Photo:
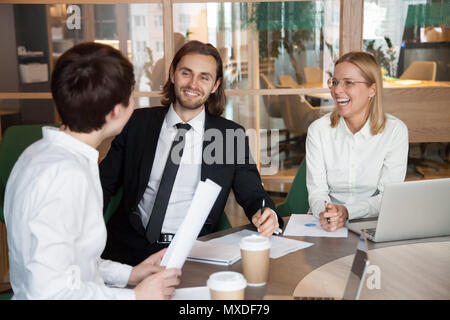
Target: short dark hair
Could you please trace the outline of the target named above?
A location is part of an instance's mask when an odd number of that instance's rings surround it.
[[[194,40],[188,42],[175,54],[170,67],[170,72],[175,72],[177,66],[180,60],[186,55],[194,53],[213,57],[216,62],[216,75],[215,84],[220,78],[221,83],[215,92],[211,94],[205,104],[207,110],[210,114],[218,116],[222,114],[225,108],[226,98],[224,90],[223,71],[223,65],[222,60],[218,51],[215,47],[210,44],[206,44],[199,41]],[[174,103],[176,99],[174,85],[170,80],[170,75],[163,88],[163,97],[161,101],[164,106],[170,106],[170,104]]]
[[[57,61],[52,75],[51,84],[52,95],[63,124],[73,131],[87,133],[100,129],[105,123],[107,114],[118,104],[128,106],[130,97],[135,83],[133,66],[117,49],[107,45],[91,42],[76,45],[64,53]]]

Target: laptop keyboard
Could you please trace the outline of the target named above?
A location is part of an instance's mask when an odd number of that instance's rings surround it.
[[[367,234],[372,235],[370,236],[375,237],[376,228],[369,228],[371,229],[367,229],[365,230]]]

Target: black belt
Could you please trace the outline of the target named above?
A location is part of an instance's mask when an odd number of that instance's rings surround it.
[[[161,233],[157,242],[157,243],[164,244],[169,244],[173,239],[175,235],[176,234],[168,233]]]

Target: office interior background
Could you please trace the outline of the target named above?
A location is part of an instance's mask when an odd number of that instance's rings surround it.
[[[51,99],[49,79],[56,60],[66,50],[79,42],[94,41],[108,44],[120,50],[134,64],[136,80],[135,95],[137,108],[158,106],[162,87],[167,78],[170,62],[177,49],[189,39],[212,43],[219,51],[224,63],[224,75],[227,103],[223,116],[239,123],[251,131],[252,153],[260,170],[265,187],[277,203],[284,200],[305,153],[304,141],[308,125],[334,106],[325,81],[333,74],[333,62],[343,54],[357,49],[374,53],[381,65],[385,83],[386,110],[406,123],[410,131],[410,146],[407,180],[450,177],[450,111],[449,107],[450,75],[450,0],[350,0],[274,1],[139,0],[135,1],[109,0],[90,0],[71,3],[60,1],[2,0],[0,6],[0,136],[11,125],[57,123],[59,119]],[[407,69],[417,61],[430,61],[434,71],[428,78],[408,77]],[[230,195],[226,211],[233,226],[249,223]],[[7,250],[3,244],[2,253],[1,270],[7,270]],[[109,146],[101,145],[100,158],[104,157]],[[3,224],[0,235],[6,244],[6,232]],[[1,275],[5,280],[7,276],[3,271]]]

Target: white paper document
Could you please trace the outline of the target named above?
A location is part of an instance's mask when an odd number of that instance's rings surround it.
[[[209,288],[205,286],[206,287],[194,287],[188,288],[176,289],[171,299],[172,300],[211,300],[210,295]]]
[[[312,243],[290,239],[277,236],[272,236],[270,239],[271,241],[270,258],[275,259],[283,256],[289,253],[306,248],[313,245]],[[259,233],[249,230],[241,230],[241,231],[218,238],[212,239],[207,242],[222,245],[232,245],[238,248],[240,253],[239,243],[241,238],[252,235],[256,235]]]
[[[233,264],[241,258],[239,245],[230,245],[226,244],[212,243],[209,241],[204,241],[206,242],[196,240],[187,259],[189,261],[201,262],[206,263],[228,266]]]
[[[292,214],[284,231],[283,235],[288,236],[298,236],[321,237],[339,237],[346,238],[348,235],[348,230],[345,226],[332,232],[328,232],[321,227],[318,219],[312,215],[304,214]]]
[[[161,265],[170,268],[177,268],[181,269],[196,239],[222,188],[211,180],[207,179],[205,182],[200,181],[195,192],[191,205],[181,225],[161,261]]]

